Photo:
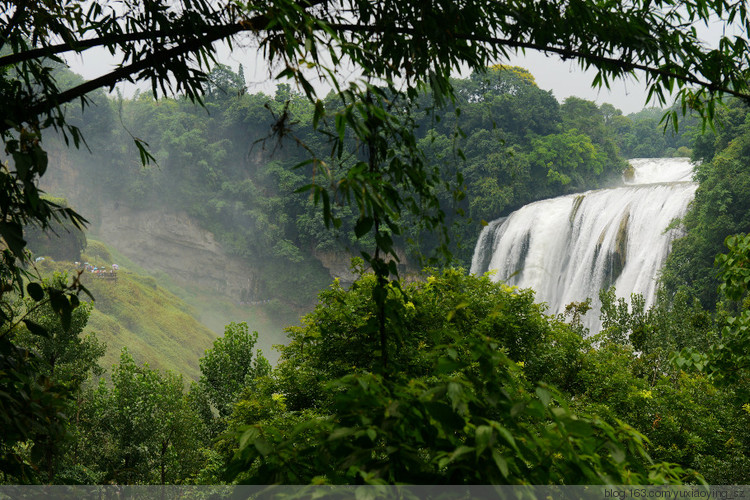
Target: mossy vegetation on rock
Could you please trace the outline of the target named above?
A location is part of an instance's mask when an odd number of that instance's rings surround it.
[[[623,175],[624,180],[629,181],[633,181],[635,177],[635,170],[632,165],[628,163],[624,170]]]

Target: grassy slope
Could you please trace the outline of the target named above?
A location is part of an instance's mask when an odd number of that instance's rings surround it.
[[[268,360],[275,364],[279,354],[272,346],[287,342],[284,330],[287,326],[299,324],[299,316],[310,311],[295,311],[278,301],[258,305],[240,304],[227,297],[208,292],[196,286],[188,287],[177,284],[168,274],[160,272],[155,273],[147,271],[111,247],[106,247],[108,259],[137,274],[154,277],[159,285],[181,299],[189,306],[190,314],[211,330],[218,336],[223,333],[225,325],[231,322],[247,322],[251,331],[258,331],[259,337],[256,348],[260,349]],[[90,248],[97,248],[101,243],[90,239]]]
[[[147,362],[154,368],[173,370],[195,379],[199,374],[198,360],[216,337],[214,333],[195,319],[187,305],[177,297],[158,285],[153,278],[121,271],[117,282],[86,277],[85,283],[95,297],[95,305],[86,330],[96,332],[97,336],[109,346],[102,364],[106,367],[117,361],[120,349],[125,345],[133,354],[137,362]]]
[[[197,378],[199,374],[198,361],[205,349],[210,348],[217,335],[195,318],[195,311],[178,297],[158,284],[156,279],[132,270],[119,262],[120,270],[116,281],[95,278],[91,273],[84,273],[81,280],[94,296],[94,307],[84,332],[94,332],[98,338],[107,344],[107,351],[100,364],[107,369],[117,362],[122,348],[126,346],[138,362],[147,362],[152,368],[167,369],[180,373],[189,378]],[[110,265],[112,261],[108,249],[99,242],[91,242],[82,259],[96,265]],[[52,262],[49,258],[38,267],[44,274],[56,271],[75,272],[72,263]]]
[[[258,347],[271,362],[275,362],[279,354],[271,347],[284,341],[283,326],[297,323],[298,314],[277,302],[260,305],[242,305],[233,303],[225,297],[207,294],[199,288],[187,288],[178,286],[165,274],[152,275],[123,256],[100,242],[89,240],[89,245],[81,260],[99,266],[117,263],[120,267],[117,281],[96,278],[90,273],[83,273],[82,281],[95,297],[94,306],[85,332],[95,332],[98,338],[107,344],[107,352],[99,364],[108,369],[118,361],[121,349],[126,346],[138,362],[146,362],[153,368],[172,370],[192,379],[199,377],[199,360],[229,322],[246,321],[251,329],[259,332]],[[48,258],[38,266],[44,274],[59,271],[74,272],[73,263],[55,262]]]

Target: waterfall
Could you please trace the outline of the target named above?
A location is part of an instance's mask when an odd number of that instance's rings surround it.
[[[692,164],[685,158],[631,160],[632,174],[620,187],[596,190],[536,202],[525,206],[506,217],[492,222],[481,233],[472,259],[471,274],[480,274],[494,270],[491,280],[536,290],[537,301],[547,303],[549,313],[562,313],[567,304],[592,298],[594,308],[585,315],[584,323],[593,334],[600,330],[598,294],[600,290],[614,285],[618,296],[628,298],[633,293],[643,294],[647,308],[655,301],[656,279],[679,229],[669,227],[674,218],[683,217],[698,185],[691,181]]]

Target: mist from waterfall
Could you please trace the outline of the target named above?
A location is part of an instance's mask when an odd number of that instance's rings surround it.
[[[600,330],[598,294],[600,290],[614,285],[618,296],[628,298],[633,293],[643,294],[647,307],[654,303],[658,275],[671,247],[671,243],[681,232],[669,226],[673,219],[683,217],[698,185],[691,181],[692,163],[686,158],[630,160],[634,174],[620,187],[597,190],[535,202],[525,206],[506,217],[492,222],[481,233],[473,255],[471,273],[480,274],[494,270],[491,280],[536,290],[537,301],[548,303],[550,313],[563,313],[567,304],[592,298],[594,308],[584,317],[584,323],[593,334]]]

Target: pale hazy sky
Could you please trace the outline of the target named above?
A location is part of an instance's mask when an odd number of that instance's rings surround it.
[[[529,70],[534,76],[539,87],[546,90],[551,90],[560,103],[567,97],[574,96],[594,101],[598,104],[610,103],[627,115],[638,111],[649,106],[646,102],[647,93],[644,84],[632,78],[612,82],[610,89],[604,88],[598,89],[591,86],[595,75],[594,71],[583,71],[577,62],[571,60],[563,62],[558,58],[548,57],[538,52],[527,52],[526,56],[519,56],[511,58],[510,64],[523,67]]]
[[[562,61],[558,58],[533,51],[529,51],[524,55],[513,56],[509,61],[497,61],[500,63],[521,66],[529,70],[534,76],[539,87],[546,90],[551,90],[558,101],[562,102],[566,97],[575,96],[594,101],[600,104],[607,102],[619,109],[625,114],[636,112],[654,103],[647,103],[645,86],[634,78],[613,82],[610,89],[595,89],[590,85],[595,75],[593,71],[584,72],[575,61]],[[232,53],[223,45],[219,50],[219,61],[237,70],[239,63],[243,64],[249,92],[253,93],[262,91],[270,94],[274,93],[276,82],[271,79],[265,62],[253,48],[237,48]],[[71,56],[68,61],[74,71],[89,79],[103,74],[112,63],[110,56],[104,51],[87,51],[85,61],[81,57]],[[718,39],[724,24],[721,20],[715,20],[710,27],[698,26],[701,38],[709,41]],[[132,95],[135,87],[124,83],[121,88],[125,95]],[[147,90],[147,86],[142,87]]]
[[[626,114],[639,111],[646,106],[646,93],[643,84],[633,79],[614,82],[611,89],[595,89],[590,86],[594,76],[593,71],[583,72],[575,61],[564,61],[535,52],[529,52],[524,56],[513,56],[511,60],[502,63],[525,67],[533,74],[539,87],[546,90],[552,90],[555,97],[561,102],[568,96],[575,96],[594,101],[599,104],[609,102]],[[228,65],[235,71],[242,62],[250,93],[264,91],[273,95],[276,83],[269,78],[268,70],[260,57],[251,51],[237,51],[230,53],[225,50],[221,50],[220,62]],[[85,59],[75,56],[68,58],[72,70],[88,79],[101,76],[111,64],[110,56],[102,51],[88,51]],[[124,95],[132,95],[134,88],[131,84],[121,84]],[[143,85],[144,90],[149,88]]]

